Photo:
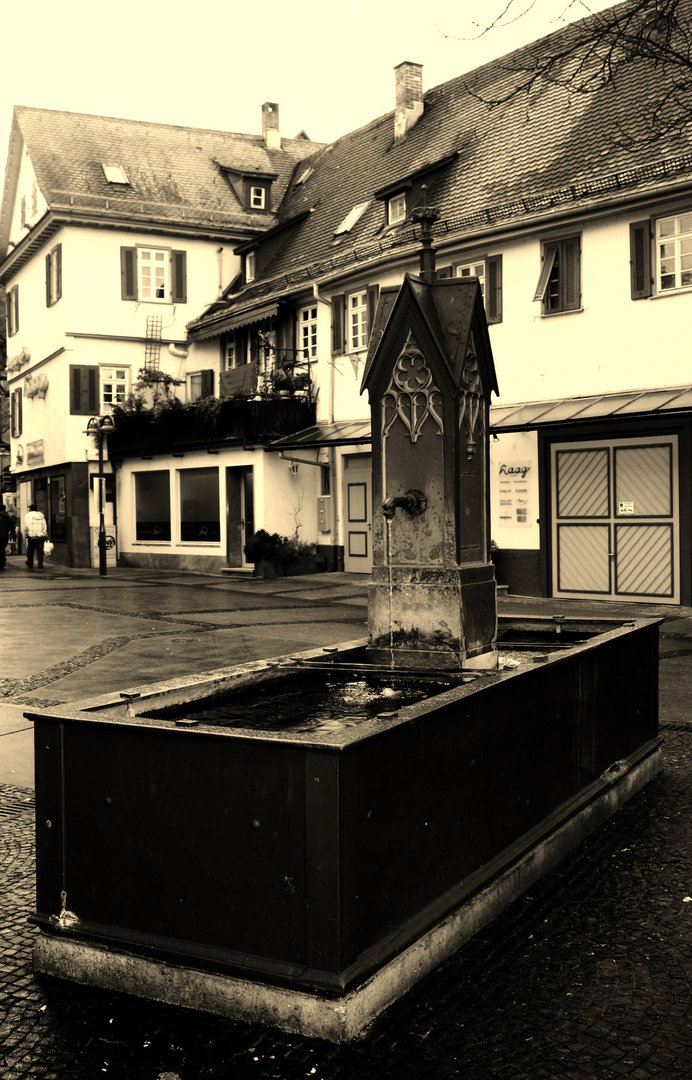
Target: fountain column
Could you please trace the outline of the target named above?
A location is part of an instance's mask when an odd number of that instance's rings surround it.
[[[480,285],[476,279],[438,279],[429,263],[429,245],[420,277],[406,276],[400,289],[382,290],[361,389],[368,390],[372,421],[373,465],[373,579],[368,607],[368,662],[397,669],[453,669],[497,666],[496,585],[490,555],[488,440],[489,395],[497,386]]]

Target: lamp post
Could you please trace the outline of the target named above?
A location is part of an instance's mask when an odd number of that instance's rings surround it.
[[[113,419],[109,414],[102,417],[93,417],[88,421],[86,433],[95,437],[97,441],[98,453],[98,480],[99,526],[98,541],[99,563],[99,573],[102,577],[107,575],[106,540],[104,505],[104,492],[105,478],[103,470],[103,456],[104,444],[109,433],[115,430],[115,424]]]

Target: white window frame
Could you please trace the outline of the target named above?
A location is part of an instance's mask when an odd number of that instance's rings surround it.
[[[99,381],[100,409],[101,415],[111,413],[115,405],[123,404],[130,390],[130,368],[125,366],[117,365],[99,366]]]
[[[463,263],[453,265],[453,273],[455,277],[477,277],[481,288],[481,294],[485,300],[485,286],[486,266],[485,259],[479,259]]]
[[[102,162],[102,168],[107,182],[113,184],[129,185],[129,180],[123,167],[118,165],[109,165]]]
[[[335,236],[350,232],[351,230],[371,203],[367,201],[353,207],[349,212],[335,231]]]
[[[656,290],[657,294],[662,295],[689,290],[692,286],[692,210],[684,213],[669,215],[656,219],[655,224],[656,266],[655,270]],[[670,283],[664,285],[664,279],[669,279]]]
[[[394,225],[405,221],[407,216],[407,205],[406,192],[399,192],[389,198],[387,204],[387,220],[389,225]]]
[[[247,284],[255,279],[256,270],[255,257],[255,251],[250,251],[245,256],[245,280]]]
[[[235,338],[232,338],[226,342],[225,358],[225,366],[226,370],[231,370],[235,369],[237,365],[236,348]]]
[[[298,362],[317,359],[317,306],[303,308],[299,310],[297,320],[298,324],[297,331],[298,342],[296,358]]]
[[[264,210],[266,207],[266,187],[251,185],[250,188],[250,208]]]
[[[347,324],[347,352],[355,352],[366,349],[368,345],[368,289],[348,294],[346,298]]]
[[[137,247],[137,258],[138,297],[141,302],[150,303],[171,303],[170,249],[150,247]],[[146,270],[154,271],[148,276]]]

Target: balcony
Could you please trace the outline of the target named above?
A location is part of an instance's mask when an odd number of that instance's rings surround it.
[[[222,448],[237,445],[243,446],[264,445],[279,437],[291,434],[316,424],[316,404],[306,396],[272,396],[258,399],[230,398],[207,398],[198,403],[186,404],[174,403],[161,409],[115,410],[116,429],[109,437],[109,449],[112,457],[123,458],[147,452],[162,453],[196,449]]]

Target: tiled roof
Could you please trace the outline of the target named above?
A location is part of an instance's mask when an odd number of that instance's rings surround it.
[[[252,214],[244,209],[222,169],[246,173],[278,174],[272,190],[272,205],[278,207],[297,164],[321,146],[302,138],[282,140],[282,150],[266,150],[262,136],[241,134],[17,106],[14,117],[31,159],[41,192],[52,209],[68,206],[73,210],[106,210],[112,213],[165,218],[169,223],[184,222],[186,227],[199,221],[264,230],[276,222],[275,214]],[[102,164],[123,166],[129,181],[127,185],[107,183]]]
[[[393,249],[417,243],[419,230],[409,224],[386,230],[383,203],[372,196],[453,153],[453,160],[436,175],[426,199],[442,211],[433,231],[438,246],[447,237],[460,242],[490,232],[497,223],[518,223],[558,208],[588,208],[610,199],[614,192],[655,191],[666,186],[671,176],[692,178],[692,150],[688,140],[673,132],[654,141],[624,139],[642,133],[651,116],[651,100],[658,100],[664,74],[650,63],[636,59],[618,70],[614,83],[592,94],[569,93],[564,87],[545,83],[532,97],[521,95],[491,109],[485,101],[503,97],[515,77],[512,73],[531,54],[551,52],[576,31],[573,24],[542,40],[430,90],[424,96],[425,112],[400,143],[394,142],[394,114],[390,112],[318,151],[310,158],[311,174],[302,184],[291,183],[281,207],[280,216],[313,210],[242,295],[242,300],[289,291],[303,281],[355,267]],[[368,207],[348,233],[336,238],[335,232],[353,206],[369,201]],[[691,19],[692,0],[683,0],[679,15]]]

